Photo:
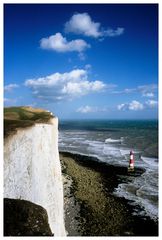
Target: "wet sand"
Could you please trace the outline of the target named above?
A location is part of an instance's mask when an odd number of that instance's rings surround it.
[[[127,175],[127,168],[123,167],[116,167],[99,162],[95,158],[84,156],[78,154],[64,153],[60,153],[60,159],[64,167],[62,168],[64,178],[65,212],[65,223],[68,236],[158,236],[158,224],[156,223],[148,217],[132,216],[133,209],[132,208],[125,199],[114,196],[112,193],[121,181],[120,175]],[[144,170],[140,169],[136,169],[136,175],[142,174]]]

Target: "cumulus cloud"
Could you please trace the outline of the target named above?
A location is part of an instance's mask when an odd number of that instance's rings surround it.
[[[131,101],[133,102],[128,103],[124,103],[120,104],[117,106],[118,110],[131,110],[135,111],[142,110],[144,109],[144,105],[141,103],[135,100]]]
[[[79,39],[73,40],[68,42],[66,38],[61,35],[63,34],[59,33],[55,33],[57,34],[50,36],[46,38],[42,38],[40,41],[40,47],[43,49],[47,49],[52,50],[58,52],[71,52],[75,51],[81,53],[87,49],[88,48],[90,48],[90,45],[86,43],[87,42],[81,39]]]
[[[118,36],[124,33],[124,28],[119,27],[115,30],[114,30],[110,28],[106,30],[105,31],[102,27],[101,29],[101,25],[99,22],[95,22],[93,21],[88,13],[75,13],[70,19],[70,20],[65,23],[65,32],[69,33],[70,32],[77,34],[82,34],[89,37],[99,38],[100,37],[104,37],[108,36],[109,37],[113,37]]]
[[[154,108],[158,106],[158,102],[155,100],[148,100],[147,102],[146,100],[146,105],[151,108]]]
[[[4,88],[4,90],[9,92],[13,90],[14,88],[18,88],[20,86],[16,84],[8,84],[10,85],[6,85]]]
[[[143,110],[144,107],[143,104],[135,100],[134,100],[130,103],[129,104],[129,110],[134,110],[135,111],[139,110]]]
[[[126,103],[122,103],[123,104],[119,104],[117,107],[118,110],[125,110],[127,105]]]
[[[128,103],[123,103],[118,105],[117,108],[119,110],[131,110],[135,111],[151,108],[156,108],[158,105],[158,101],[154,100],[150,99],[152,100],[145,101],[144,103],[140,103],[139,101],[133,100],[132,102]]]
[[[96,22],[96,23],[92,21],[91,17],[86,13],[76,13],[78,14],[74,14],[69,21],[65,23],[65,32],[72,32],[78,34],[82,34],[87,36],[96,37],[100,37],[101,35],[100,30],[99,32],[100,25],[101,24]]]
[[[83,69],[75,69],[71,71],[63,73],[54,73],[54,74],[39,78],[33,79],[29,79],[25,81],[25,86],[29,87],[31,89],[34,96],[40,99],[50,101],[58,101],[67,99],[71,99],[92,93],[95,93],[100,92],[110,86],[105,84],[101,81],[97,80],[93,81],[89,81],[88,78],[88,74],[87,70]]]
[[[104,108],[94,107],[86,105],[87,106],[83,106],[77,109],[76,112],[85,113],[83,114],[90,113],[103,112],[107,111],[107,108]]]

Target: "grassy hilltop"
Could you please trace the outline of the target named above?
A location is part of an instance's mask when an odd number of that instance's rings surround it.
[[[23,128],[31,126],[35,124],[36,123],[48,123],[48,121],[54,116],[50,114],[52,113],[39,108],[26,107],[22,106],[23,107],[10,107],[4,108],[4,133],[5,137],[16,131],[17,128]]]

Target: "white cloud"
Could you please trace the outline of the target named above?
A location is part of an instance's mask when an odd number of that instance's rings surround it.
[[[123,90],[119,90],[118,92],[118,90],[116,91],[111,92],[114,94],[127,94],[132,93],[136,91],[136,88],[127,88]]]
[[[87,105],[85,106],[83,108],[83,106],[77,109],[77,112],[84,113],[89,113],[96,112],[96,109],[93,107],[91,107]]]
[[[65,23],[65,32],[72,32],[78,34],[83,34],[87,36],[95,37],[96,38],[101,36],[101,32],[99,31],[100,25],[101,24],[96,22],[96,23],[92,21],[91,17],[86,13],[76,13],[78,14],[74,14],[69,21]]]
[[[46,38],[42,38],[40,41],[40,45],[42,49],[47,49],[52,50],[58,52],[70,52],[75,51],[80,53],[87,49],[88,48],[90,48],[90,45],[85,42],[84,40],[80,39],[73,40],[68,42],[66,38],[61,35],[63,34],[59,33],[55,33],[57,34],[50,36]]]
[[[38,98],[43,100],[52,101],[58,101],[66,99],[71,99],[85,95],[91,93],[95,93],[103,91],[105,88],[110,86],[103,83],[103,82],[98,80],[94,81],[89,81],[88,78],[88,74],[87,70],[83,69],[75,69],[71,71],[63,73],[54,73],[54,74],[39,78],[35,79],[29,79],[25,81],[25,86],[31,88],[33,95]]]
[[[146,100],[146,105],[151,108],[154,108],[158,106],[158,102],[155,100],[148,100],[147,102]]]
[[[131,110],[135,111],[142,110],[144,109],[144,105],[141,103],[135,100],[131,101],[133,102],[127,103],[123,103],[117,106],[117,109],[120,110]]]
[[[125,90],[124,88],[124,93],[131,93],[135,91],[135,88],[129,88],[131,89],[127,88]]]
[[[154,97],[154,93],[150,92],[145,92],[147,93],[143,93],[142,96],[151,98]]]
[[[85,113],[83,114],[90,113],[103,112],[107,111],[107,108],[104,108],[94,107],[86,105],[87,106],[83,106],[77,109],[76,112]]]
[[[4,88],[5,91],[11,91],[15,88],[18,88],[20,86],[16,84],[8,84],[10,85],[6,85]]]
[[[118,94],[126,94],[139,93],[144,97],[146,97],[151,98],[155,96],[155,92],[157,92],[157,88],[158,88],[157,84],[149,84],[147,85],[138,86],[135,88],[125,88],[124,90],[114,91],[111,93]]]
[[[135,100],[131,101],[133,102],[127,103],[123,103],[118,105],[117,108],[119,110],[131,110],[135,111],[151,108],[156,108],[158,105],[158,101],[154,100],[149,100],[144,102],[143,104]]]
[[[158,86],[156,85],[158,84],[147,84],[149,85],[145,85],[139,86],[137,87],[137,91],[141,92],[142,94],[142,96],[147,97],[154,97],[154,92],[157,91]]]
[[[92,68],[91,64],[86,64],[85,67],[86,70],[90,70]]]
[[[69,33],[70,32],[77,34],[82,34],[86,36],[97,38],[102,38],[107,36],[109,37],[113,37],[118,36],[124,33],[124,28],[120,28],[119,26],[116,30],[114,30],[110,28],[106,30],[105,31],[102,27],[101,29],[101,25],[99,22],[95,22],[93,21],[88,13],[76,13],[71,17],[69,21],[65,23],[65,32]]]
[[[121,105],[120,103],[117,107],[118,110],[125,110],[125,109],[127,105],[128,104],[123,103]]]
[[[129,108],[128,106],[129,110],[134,110],[135,111],[139,110],[143,110],[144,107],[143,104],[135,100],[134,100],[129,104]]]
[[[104,35],[106,36],[113,37],[122,35],[124,32],[124,28],[119,27],[115,30],[109,28],[108,30],[104,31]]]

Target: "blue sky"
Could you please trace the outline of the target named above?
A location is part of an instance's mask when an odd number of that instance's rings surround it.
[[[157,118],[158,110],[158,6],[155,4],[4,4],[4,105],[7,106],[29,105],[35,107],[41,107],[50,110],[61,119],[88,119],[92,118],[103,119],[144,119]]]

